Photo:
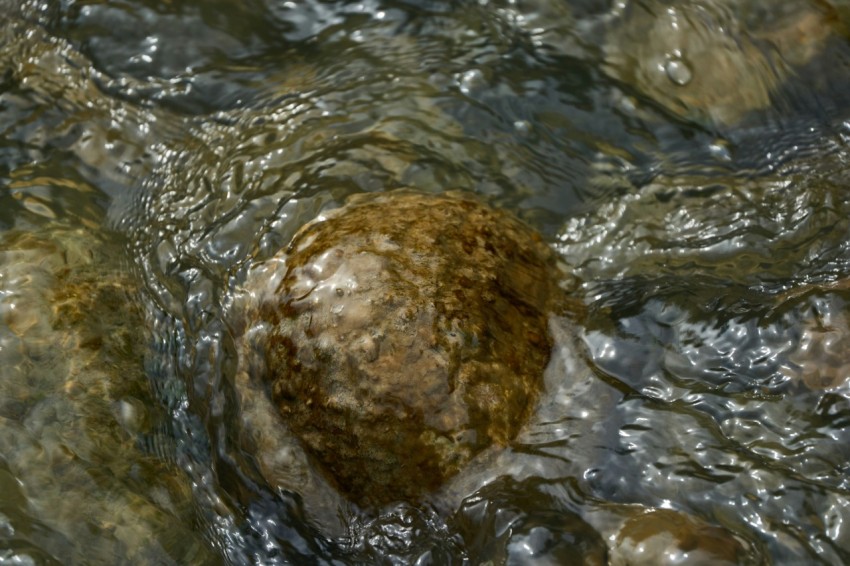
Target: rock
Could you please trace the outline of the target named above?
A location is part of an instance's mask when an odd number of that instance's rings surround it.
[[[612,77],[631,85],[675,115],[719,127],[735,126],[748,114],[769,108],[782,85],[799,70],[824,53],[828,40],[843,34],[837,13],[825,4],[800,0],[784,3],[780,9],[773,5],[727,0],[711,3],[694,1],[678,2],[654,0],[650,2],[628,2],[611,29],[605,44],[605,69]]]
[[[745,560],[747,552],[742,543],[730,532],[717,526],[710,525],[699,519],[680,512],[666,509],[655,509],[632,517],[622,527],[616,537],[615,547],[611,554],[611,566],[664,565],[688,564],[692,566],[701,565],[731,565],[740,564]]]
[[[191,527],[196,518],[190,481],[177,467],[143,447],[156,441],[154,430],[163,423],[144,371],[144,359],[148,346],[141,306],[135,299],[138,289],[129,274],[117,266],[122,252],[120,242],[110,242],[90,230],[57,224],[30,231],[8,231],[0,235],[0,359],[4,372],[0,385],[0,483],[14,485],[17,495],[0,502],[0,514],[9,527],[0,533],[0,547],[30,549],[60,557],[62,563],[112,564],[119,555],[133,564],[213,563],[216,559],[202,534]]]
[[[850,319],[847,314],[848,308],[847,292],[850,287],[850,280],[840,279],[835,282],[817,285],[804,285],[793,289],[779,297],[777,309],[789,309],[799,320],[799,338],[788,352],[780,371],[785,376],[800,381],[813,390],[826,390],[843,386],[850,377]]]
[[[267,383],[276,410],[337,488],[353,502],[367,506],[402,500],[416,501],[459,472],[470,459],[489,447],[505,446],[515,436],[535,406],[552,343],[546,326],[549,315],[566,309],[566,295],[560,285],[568,279],[551,250],[532,229],[510,215],[465,196],[435,196],[402,190],[378,195],[362,195],[302,228],[276,259],[281,267],[258,266],[246,279],[245,290],[261,295],[272,281],[273,288],[248,316],[250,326],[266,329],[252,334],[264,345],[241,348],[241,395],[249,407],[256,388],[243,386],[247,372]],[[264,356],[263,364],[244,358],[254,355]]]

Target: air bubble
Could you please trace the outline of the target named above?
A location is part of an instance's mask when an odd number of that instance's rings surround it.
[[[685,61],[679,58],[672,58],[667,60],[665,66],[665,70],[668,77],[673,83],[679,86],[686,86],[692,79],[693,75],[691,69]]]
[[[515,132],[521,137],[526,137],[530,135],[532,131],[532,126],[530,122],[526,120],[518,120],[513,123]]]
[[[460,78],[459,84],[461,92],[468,95],[474,91],[479,90],[484,86],[486,82],[482,71],[478,69],[472,69],[463,73]]]

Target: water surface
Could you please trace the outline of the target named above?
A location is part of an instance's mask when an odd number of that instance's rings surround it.
[[[666,2],[549,1],[146,1],[1,1],[0,42],[0,562],[41,564],[190,563],[561,563],[616,554],[617,528],[640,509],[675,509],[732,533],[746,550],[742,563],[843,563],[850,560],[848,328],[850,216],[847,188],[848,44],[846,2],[798,1],[776,5],[758,0]],[[513,212],[538,230],[582,281],[575,293],[588,314],[552,321],[553,351],[536,415],[506,451],[476,463],[427,504],[363,510],[316,486],[321,475],[307,462],[301,488],[283,489],[266,482],[240,441],[241,422],[233,382],[239,310],[233,305],[250,268],[274,256],[302,225],[354,194],[402,187],[433,193],[460,189]]]

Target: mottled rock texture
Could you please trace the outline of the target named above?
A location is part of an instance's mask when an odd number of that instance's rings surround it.
[[[286,273],[273,300],[261,308],[259,316],[271,327],[266,346],[266,377],[273,401],[285,421],[344,494],[360,504],[380,504],[397,500],[415,500],[440,486],[483,449],[508,444],[533,410],[551,349],[547,317],[564,309],[565,293],[559,286],[566,278],[554,254],[535,231],[511,215],[466,196],[435,196],[400,190],[377,196],[363,195],[302,228],[285,251]]]

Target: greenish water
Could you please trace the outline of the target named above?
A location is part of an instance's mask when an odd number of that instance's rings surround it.
[[[0,315],[0,564],[203,564],[352,563],[483,564],[627,563],[624,522],[651,509],[673,509],[715,528],[742,550],[733,560],[747,565],[850,562],[850,354],[850,208],[847,139],[850,116],[848,8],[845,2],[732,0],[626,2],[533,0],[195,1],[0,1]],[[507,450],[474,463],[431,501],[364,511],[343,500],[302,457],[280,454],[288,478],[284,486],[267,481],[247,443],[234,375],[242,323],[237,298],[250,268],[274,256],[303,224],[352,195],[401,187],[434,193],[461,189],[514,212],[541,233],[582,281],[575,293],[588,309],[581,319],[552,321],[553,355],[545,375],[546,391],[531,420]],[[667,552],[668,563],[723,563],[705,534],[702,546],[683,557]],[[670,524],[644,522],[667,533]]]

